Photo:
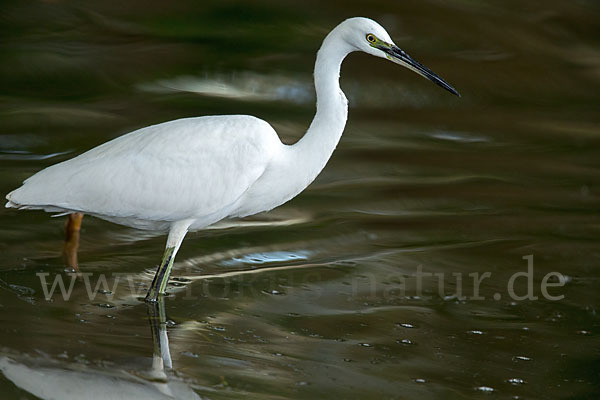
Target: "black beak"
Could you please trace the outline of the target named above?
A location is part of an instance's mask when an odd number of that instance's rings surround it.
[[[395,45],[391,45],[387,47],[382,46],[378,48],[385,52],[390,60],[396,63],[404,66],[424,77],[455,95],[461,97],[458,91],[439,76],[429,69],[412,58],[405,52]]]

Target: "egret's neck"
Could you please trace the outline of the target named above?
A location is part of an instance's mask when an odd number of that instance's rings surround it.
[[[315,117],[306,133],[292,148],[297,167],[296,174],[301,173],[306,186],[312,182],[328,161],[336,147],[344,130],[347,118],[347,100],[339,86],[340,67],[344,59],[353,49],[337,36],[335,30],[327,36],[318,52],[314,72],[314,77],[317,100],[317,109]]]

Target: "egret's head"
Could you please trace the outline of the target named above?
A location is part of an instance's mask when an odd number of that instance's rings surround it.
[[[383,27],[376,22],[370,19],[361,17],[347,19],[342,24],[346,41],[357,50],[379,57],[387,59],[395,63],[403,66],[430,80],[437,85],[460,97],[458,91],[436,74],[418,62],[413,59],[404,51],[394,44],[393,40]]]

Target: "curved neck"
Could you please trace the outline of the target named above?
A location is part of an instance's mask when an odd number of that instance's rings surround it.
[[[298,169],[296,173],[302,171],[307,185],[314,180],[330,158],[338,143],[343,132],[347,118],[347,100],[339,86],[340,67],[345,57],[354,50],[345,41],[340,38],[340,32],[334,29],[325,39],[317,55],[314,72],[314,78],[317,101],[317,110],[314,118],[306,133],[292,148]]]

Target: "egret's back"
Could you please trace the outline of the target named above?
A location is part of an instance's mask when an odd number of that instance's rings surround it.
[[[274,130],[265,121],[249,116],[214,116],[176,120],[144,128],[114,139],[74,158],[47,168],[26,180],[22,186],[7,195],[7,207],[42,209],[49,211],[78,211],[111,219],[129,226],[128,220],[163,221],[175,221],[193,216],[200,219],[224,211],[237,200],[264,172],[272,156],[282,145]]]

